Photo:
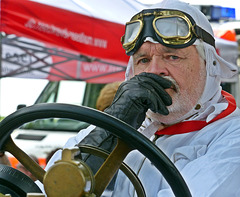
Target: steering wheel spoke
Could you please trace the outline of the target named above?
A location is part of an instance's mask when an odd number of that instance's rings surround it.
[[[112,178],[120,167],[124,159],[127,155],[132,149],[127,144],[122,141],[118,139],[118,142],[115,148],[111,153],[107,159],[105,161],[101,167],[97,172],[95,176],[95,186],[96,184],[95,192],[94,192],[97,196],[101,196],[101,195],[107,186],[110,182]]]
[[[9,138],[4,146],[4,149],[9,152],[16,157],[16,159],[32,173],[40,182],[43,182],[43,178],[45,173],[45,170],[43,169],[34,161],[23,151],[14,143],[11,137],[9,137]]]
[[[105,174],[110,172],[109,177],[113,176],[121,165],[126,155],[133,149],[125,145],[128,144],[139,151],[150,160],[161,173],[169,184],[172,189],[175,196],[181,196],[190,197],[191,195],[189,190],[184,180],[179,172],[174,165],[161,150],[148,139],[133,128],[121,121],[107,114],[85,107],[66,104],[61,104],[45,103],[43,104],[39,104],[24,108],[17,111],[10,115],[0,122],[0,151],[5,149],[13,154],[26,167],[41,181],[42,181],[45,171],[38,166],[37,167],[30,158],[25,158],[29,156],[19,149],[12,141],[10,137],[13,130],[28,122],[38,119],[51,118],[66,118],[90,123],[109,131],[123,141],[119,143],[110,156],[106,160],[106,161],[95,176],[96,184],[100,185],[95,191],[95,193],[100,195],[110,180],[110,178],[106,179]]]

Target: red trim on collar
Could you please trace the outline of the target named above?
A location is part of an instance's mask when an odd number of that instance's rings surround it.
[[[181,122],[165,128],[156,132],[155,131],[155,135],[170,135],[187,133],[199,130],[211,123],[215,121],[225,117],[232,113],[236,108],[237,107],[236,102],[233,96],[230,94],[224,91],[221,91],[222,95],[225,97],[228,102],[228,107],[213,119],[207,123],[206,121],[202,121],[196,120]]]

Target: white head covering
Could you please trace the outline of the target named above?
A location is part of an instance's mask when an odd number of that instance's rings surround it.
[[[200,40],[196,40],[195,45],[202,45],[205,53],[206,66],[207,74],[205,87],[202,95],[197,104],[201,105],[200,111],[204,110],[208,106],[208,102],[212,100],[218,100],[221,95],[221,88],[220,84],[221,82],[221,78],[230,78],[234,76],[238,71],[237,66],[226,61],[217,54],[214,47]],[[150,9],[158,8],[165,9],[172,9],[182,11],[189,14],[193,18],[197,25],[206,31],[214,37],[213,31],[211,26],[208,20],[204,14],[200,10],[195,7],[191,6],[187,3],[176,0],[164,0],[160,3],[158,3],[150,7]],[[133,75],[133,62],[132,57],[130,57],[126,72],[126,80],[130,79]],[[199,109],[194,109],[182,117],[179,121],[183,120],[188,117],[197,112],[199,112]]]

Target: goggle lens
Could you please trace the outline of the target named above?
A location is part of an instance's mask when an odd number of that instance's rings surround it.
[[[187,38],[189,35],[190,31],[188,23],[183,18],[177,17],[170,17],[166,18],[157,18],[155,21],[155,30],[158,34],[161,37],[166,39],[173,38]]]
[[[137,21],[129,23],[126,25],[124,40],[123,39],[123,44],[131,43],[136,40],[140,32],[141,26],[141,25],[140,21]]]

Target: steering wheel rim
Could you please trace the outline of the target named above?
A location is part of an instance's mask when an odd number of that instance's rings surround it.
[[[184,180],[179,172],[174,165],[164,153],[155,145],[148,139],[133,128],[125,123],[105,113],[86,107],[67,104],[51,103],[43,103],[41,104],[37,104],[29,107],[23,108],[6,117],[0,124],[0,150],[3,150],[5,144],[9,138],[13,130],[17,128],[23,124],[37,119],[46,118],[67,118],[86,122],[97,126],[107,130],[111,132],[118,137],[123,141],[133,147],[139,151],[149,159],[162,174],[172,189],[175,196],[192,196]]]

